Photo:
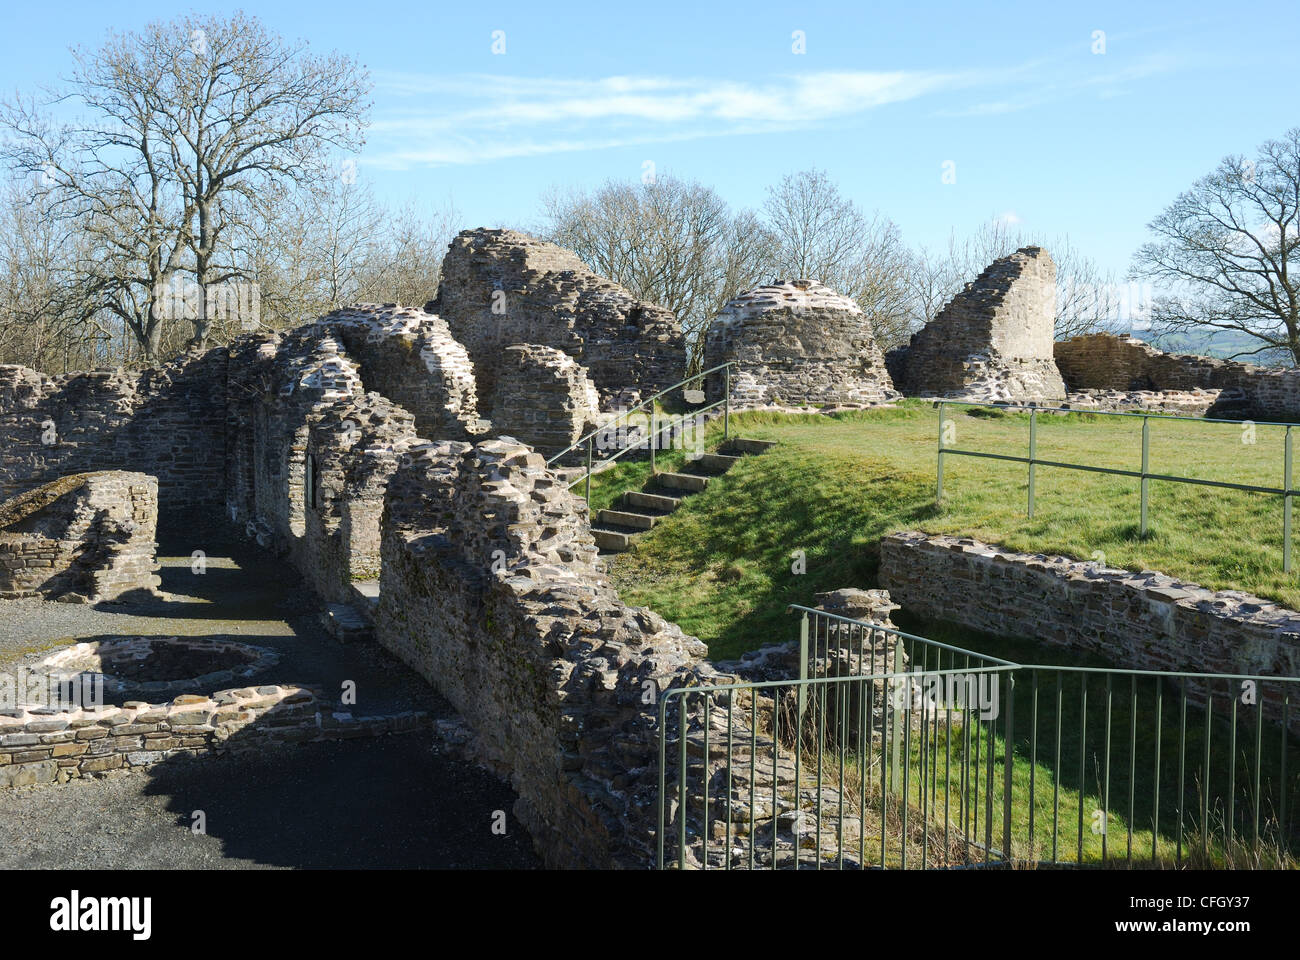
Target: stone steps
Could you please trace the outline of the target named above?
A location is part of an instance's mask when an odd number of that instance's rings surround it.
[[[686,472],[657,472],[641,491],[625,492],[617,502],[619,509],[602,509],[597,514],[592,529],[596,544],[601,553],[625,552],[635,548],[635,536],[655,526],[659,520],[677,510],[684,497],[705,490],[711,478],[725,473],[745,456],[760,454],[773,446],[775,442],[734,438],[719,448],[728,452],[709,453],[690,463]]]
[[[724,453],[730,455],[756,455],[762,453],[776,445],[776,441],[740,438],[732,438],[719,447],[718,453]]]
[[[683,491],[692,493],[703,491],[707,486],[709,477],[692,474],[676,473],[656,473],[650,484],[659,488]]]
[[[602,509],[597,513],[597,521],[601,527],[630,527],[642,530],[652,529],[658,519],[658,516],[633,512]]]
[[[681,498],[657,494],[633,491],[624,493],[620,499],[622,505],[629,507],[645,508],[657,511],[672,512],[681,504]]]

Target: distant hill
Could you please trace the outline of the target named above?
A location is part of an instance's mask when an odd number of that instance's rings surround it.
[[[1149,329],[1132,331],[1133,335],[1166,352],[1225,358],[1230,358],[1258,349],[1259,341],[1243,333],[1217,330],[1200,333],[1180,331],[1157,331]],[[1265,366],[1294,366],[1287,352],[1279,351],[1236,357],[1242,361]]]

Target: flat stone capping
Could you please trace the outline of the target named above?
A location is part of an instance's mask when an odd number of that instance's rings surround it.
[[[104,690],[111,695],[130,691],[152,696],[165,696],[214,688],[247,680],[277,664],[280,656],[275,650],[232,641],[216,641],[198,638],[168,637],[135,637],[98,641],[86,641],[59,650],[38,661],[33,668],[34,672],[56,674],[97,674],[103,676]],[[197,663],[229,662],[230,666],[207,671],[199,675],[145,679],[117,673],[139,672],[137,665],[149,665],[155,661],[184,661],[185,655],[192,655]]]
[[[881,540],[880,582],[907,611],[994,634],[1010,635],[1098,654],[1118,668],[1250,675],[1285,678],[1300,676],[1300,612],[1239,591],[1215,591],[1153,571],[1132,572],[1061,556],[1019,553],[971,539],[909,531],[891,534]],[[1281,718],[1280,684],[1259,686],[1266,715]],[[1228,703],[1241,692],[1232,683],[1213,684],[1216,706]],[[1203,684],[1188,684],[1189,702],[1203,703]],[[1292,730],[1300,730],[1296,711],[1290,712]]]
[[[58,711],[50,707],[26,707],[0,713],[0,788],[66,782],[76,778],[106,778],[175,758],[266,749],[276,745],[428,730],[431,722],[426,712],[412,711],[389,715],[357,717],[324,697],[321,691],[295,685],[269,685],[220,691],[209,697],[193,695],[179,696],[170,703],[152,704],[129,700],[124,706]]]

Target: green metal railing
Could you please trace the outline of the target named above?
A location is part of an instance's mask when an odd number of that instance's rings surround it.
[[[676,383],[632,407],[548,459],[547,466],[554,466],[571,453],[585,448],[585,470],[583,475],[569,484],[569,488],[585,482],[584,498],[590,501],[590,481],[595,468],[594,451],[598,437],[609,434],[621,425],[630,426],[632,416],[647,410],[651,426],[645,438],[628,444],[597,464],[602,468],[632,451],[648,447],[651,461],[651,471],[655,470],[656,451],[660,448],[662,435],[666,432],[671,436],[673,430],[687,421],[719,407],[723,408],[723,440],[730,438],[730,400],[732,373],[738,365],[734,360],[701,372]],[[672,392],[697,382],[704,386],[706,377],[720,371],[723,376],[723,395],[721,399],[696,408],[675,420],[660,421],[656,401]]]
[[[1283,571],[1290,574],[1292,566],[1292,501],[1297,492],[1292,485],[1293,448],[1292,429],[1297,424],[1261,421],[1251,421],[1257,425],[1284,427],[1283,486],[1277,487],[1154,473],[1150,469],[1150,420],[1169,420],[1202,423],[1225,423],[1240,424],[1244,421],[1174,416],[1165,414],[1080,410],[1008,403],[985,403],[969,401],[943,400],[937,402],[939,420],[937,462],[936,504],[942,504],[944,492],[944,456],[965,456],[1026,464],[1028,470],[1027,517],[1035,517],[1035,470],[1037,466],[1051,467],[1134,478],[1140,480],[1139,531],[1144,538],[1149,530],[1149,481],[1155,480],[1279,496],[1283,502]],[[1037,456],[1037,423],[1039,413],[1056,414],[1087,413],[1092,415],[1141,419],[1141,455],[1140,470],[1130,470],[1044,459]],[[945,407],[957,406],[1029,411],[1028,456],[973,451],[944,446],[945,426]]]
[[[658,866],[708,869],[945,868],[980,866],[1100,867],[1293,866],[1298,844],[1293,811],[1300,757],[1289,733],[1299,678],[1016,664],[877,626],[798,608],[814,623],[804,650],[814,666],[795,679],[671,689],[660,700]],[[826,619],[831,646],[874,633],[912,641],[905,669],[876,670],[870,657],[853,661],[862,673],[819,669],[815,612]],[[842,623],[857,625],[844,637]]]

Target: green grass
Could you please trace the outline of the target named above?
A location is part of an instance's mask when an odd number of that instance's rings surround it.
[[[1158,481],[1150,482],[1150,532],[1138,537],[1139,483],[1132,479],[1039,466],[1036,478],[1036,518],[1027,518],[1025,465],[956,456],[945,457],[945,501],[941,509],[934,504],[938,415],[931,404],[911,400],[898,408],[833,415],[740,414],[732,418],[733,433],[780,443],[766,454],[745,459],[638,540],[637,552],[616,557],[610,570],[626,601],[651,607],[707,642],[716,660],[793,636],[788,603],[809,603],[819,590],[875,586],[881,536],[906,528],[970,536],[1018,550],[1064,554],[1136,570],[1154,569],[1217,589],[1241,589],[1294,606],[1300,605],[1300,584],[1282,573],[1281,498]],[[1258,425],[1253,444],[1243,444],[1241,425],[1151,420],[1151,472],[1281,486],[1283,457],[1283,428]],[[1141,420],[1081,414],[1039,417],[1037,443],[1040,458],[1130,469],[1140,466]],[[1028,444],[1028,415],[949,406],[957,448],[1024,455]],[[591,503],[598,509],[649,478],[649,464],[623,464],[595,478]],[[660,455],[660,470],[679,465],[681,451]],[[710,428],[710,447],[722,438],[719,423]],[[795,573],[796,551],[802,551],[805,573]]]
[[[1281,572],[1281,503],[1273,497],[1156,481],[1151,482],[1151,533],[1138,537],[1139,496],[1137,480],[1039,467],[1036,518],[1027,519],[1025,466],[956,456],[945,458],[945,505],[934,506],[937,412],[930,404],[909,402],[896,409],[827,416],[742,415],[733,418],[733,434],[779,441],[767,454],[746,458],[638,540],[637,551],[614,558],[611,572],[625,600],[649,606],[707,642],[716,661],[796,634],[788,603],[810,604],[820,590],[876,586],[880,537],[902,528],[967,535],[1023,551],[1059,553],[1134,569],[1155,569],[1215,588],[1240,588],[1293,606],[1300,602],[1300,588]],[[1232,795],[1236,834],[1253,828],[1254,725],[1245,712],[1239,724],[1235,767],[1228,750],[1231,722],[1217,713],[1210,718],[1209,837],[1205,855],[1199,850],[1206,713],[1191,705],[1181,734],[1178,690],[1165,683],[1156,770],[1155,680],[1139,680],[1137,708],[1129,712],[1130,679],[1112,676],[1109,755],[1106,749],[1106,678],[1089,678],[1085,730],[1081,731],[1080,674],[1065,673],[1059,769],[1055,761],[1055,670],[1040,674],[1037,752],[1031,746],[1032,685],[1022,672],[1016,686],[1013,815],[1018,857],[1049,859],[1055,821],[1058,858],[1075,859],[1081,810],[1083,861],[1102,863],[1102,835],[1093,830],[1097,810],[1107,808],[1107,860],[1127,857],[1131,824],[1134,864],[1150,863],[1159,784],[1158,861],[1171,864],[1177,851],[1180,797],[1176,757],[1184,755],[1182,863],[1289,864],[1275,849],[1284,750],[1290,806],[1300,794],[1300,753],[1271,726],[1264,731],[1260,764],[1261,849],[1224,848],[1222,827]],[[1257,425],[1253,444],[1242,444],[1242,425],[1151,420],[1151,471],[1263,485],[1282,485],[1283,429]],[[1141,420],[1083,415],[1040,418],[1037,436],[1039,457],[1133,470],[1140,464]],[[899,626],[925,636],[1021,663],[1106,667],[1104,661],[1020,639],[988,636],[899,614]],[[957,448],[1023,455],[1028,448],[1028,415],[949,406]],[[649,479],[649,463],[635,463],[604,473],[593,482],[593,504],[598,508]],[[996,759],[993,843],[1001,844],[1001,762],[1005,743],[999,733],[992,741]],[[920,819],[941,824],[946,791],[941,780]],[[913,744],[910,806],[920,802],[920,745]],[[675,469],[684,458],[680,452],[660,455],[660,469]],[[1033,843],[1029,843],[1030,773],[1035,784]],[[980,796],[978,836],[983,837],[984,800]],[[804,572],[795,572],[796,551],[802,551]],[[715,424],[708,446],[722,439]],[[943,753],[943,732],[932,741]]]

